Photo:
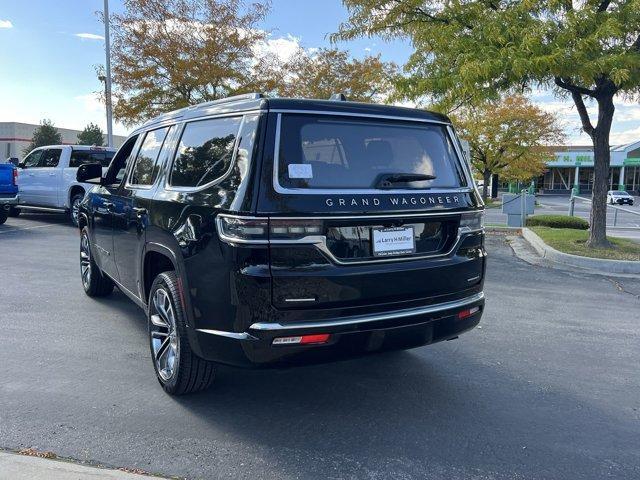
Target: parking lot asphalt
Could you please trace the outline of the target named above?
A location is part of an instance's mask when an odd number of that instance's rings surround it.
[[[31,447],[83,461],[189,478],[342,479],[565,479],[640,478],[640,280],[611,278],[531,266],[514,257],[503,236],[488,237],[487,305],[481,326],[456,340],[413,350],[302,368],[257,371],[221,368],[214,388],[198,395],[173,398],[164,393],[155,379],[147,342],[144,313],[117,291],[110,297],[96,301],[83,295],[79,277],[77,232],[59,215],[23,215],[0,226],[0,366],[0,448],[15,449]]]

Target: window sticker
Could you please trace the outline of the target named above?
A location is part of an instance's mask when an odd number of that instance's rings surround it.
[[[294,179],[309,179],[313,178],[312,165],[308,164],[288,164],[288,170],[289,178]]]

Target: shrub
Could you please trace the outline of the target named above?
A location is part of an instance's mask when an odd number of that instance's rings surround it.
[[[527,226],[546,226],[552,228],[562,228],[586,230],[590,227],[588,221],[578,217],[573,217],[561,215],[536,215],[527,218]]]

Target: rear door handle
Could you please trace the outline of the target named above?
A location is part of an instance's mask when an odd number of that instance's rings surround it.
[[[54,176],[57,174],[54,172],[49,173],[50,176]]]

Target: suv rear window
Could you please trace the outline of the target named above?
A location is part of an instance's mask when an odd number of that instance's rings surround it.
[[[422,174],[436,176],[433,180],[406,181],[394,183],[394,188],[401,189],[453,188],[466,185],[461,168],[445,126],[425,123],[381,120],[369,118],[349,118],[345,117],[284,114],[281,118],[280,146],[278,158],[278,181],[281,186],[287,188],[328,189],[378,189],[382,174]]]
[[[103,167],[108,167],[115,152],[105,151],[77,150],[72,150],[69,167],[76,168],[83,164],[87,163],[100,162]]]

